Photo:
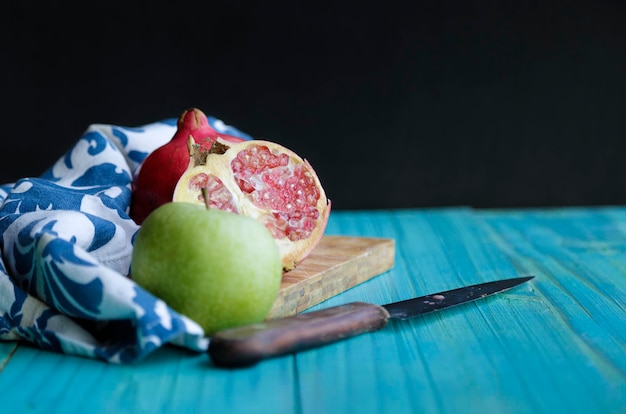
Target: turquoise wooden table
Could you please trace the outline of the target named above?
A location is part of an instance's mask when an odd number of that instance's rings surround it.
[[[78,357],[57,354],[14,343],[0,343],[0,413],[351,413],[626,413],[626,208],[609,206],[586,208],[491,210],[453,208],[382,211],[334,211],[326,234],[393,238],[396,242],[396,259],[393,269],[313,307],[319,309],[356,300],[384,303],[481,282],[523,275],[535,275],[533,280],[504,293],[406,321],[392,321],[385,329],[313,350],[268,360],[247,369],[227,370],[214,367],[206,356],[172,347],[161,348],[136,365],[119,366]]]

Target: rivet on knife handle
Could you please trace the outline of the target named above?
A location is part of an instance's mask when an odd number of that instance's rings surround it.
[[[299,351],[327,344],[368,332],[372,332],[383,328],[388,322],[389,314],[386,309],[378,305],[360,302],[354,302],[343,305],[317,311],[301,313],[290,317],[267,321],[262,323],[233,328],[218,332],[210,338],[208,353],[215,365],[225,367],[241,367],[253,365],[264,359]]]

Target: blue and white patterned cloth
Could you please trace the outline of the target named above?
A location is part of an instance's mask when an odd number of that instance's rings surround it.
[[[128,215],[132,178],[138,167],[150,152],[169,141],[176,131],[176,119],[172,118],[135,128],[101,124],[92,124],[68,152],[38,178],[23,178],[14,183],[0,185],[0,227],[2,256],[0,262],[0,341],[25,341],[43,349],[94,358],[121,364],[138,361],[157,348],[168,343],[199,351],[207,350],[208,341],[199,325],[169,308],[166,304],[137,285],[129,277],[133,238],[139,227]],[[218,132],[250,139],[248,135],[214,117],[209,117],[209,122]]]

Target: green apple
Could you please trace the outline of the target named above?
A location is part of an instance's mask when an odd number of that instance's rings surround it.
[[[268,229],[259,222],[247,216],[184,202],[169,202],[157,208],[144,221],[135,238],[131,264],[131,278],[140,286],[166,302],[171,308],[197,322],[208,336],[218,330],[264,320],[277,296],[282,277],[282,264],[277,244]]]

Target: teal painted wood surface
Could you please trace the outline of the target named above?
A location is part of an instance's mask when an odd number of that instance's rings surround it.
[[[478,210],[455,208],[378,211],[333,211],[326,234],[395,238],[397,244],[395,268],[312,308],[319,309],[356,300],[385,303],[490,280],[533,274],[533,280],[510,291],[458,307],[404,321],[392,321],[385,329],[320,348],[266,361],[249,368],[231,371],[214,368],[206,356],[167,346],[140,363],[128,366],[117,366],[78,357],[60,355],[13,343],[0,343],[0,413],[357,413],[626,413],[626,207],[609,207],[530,210]]]

